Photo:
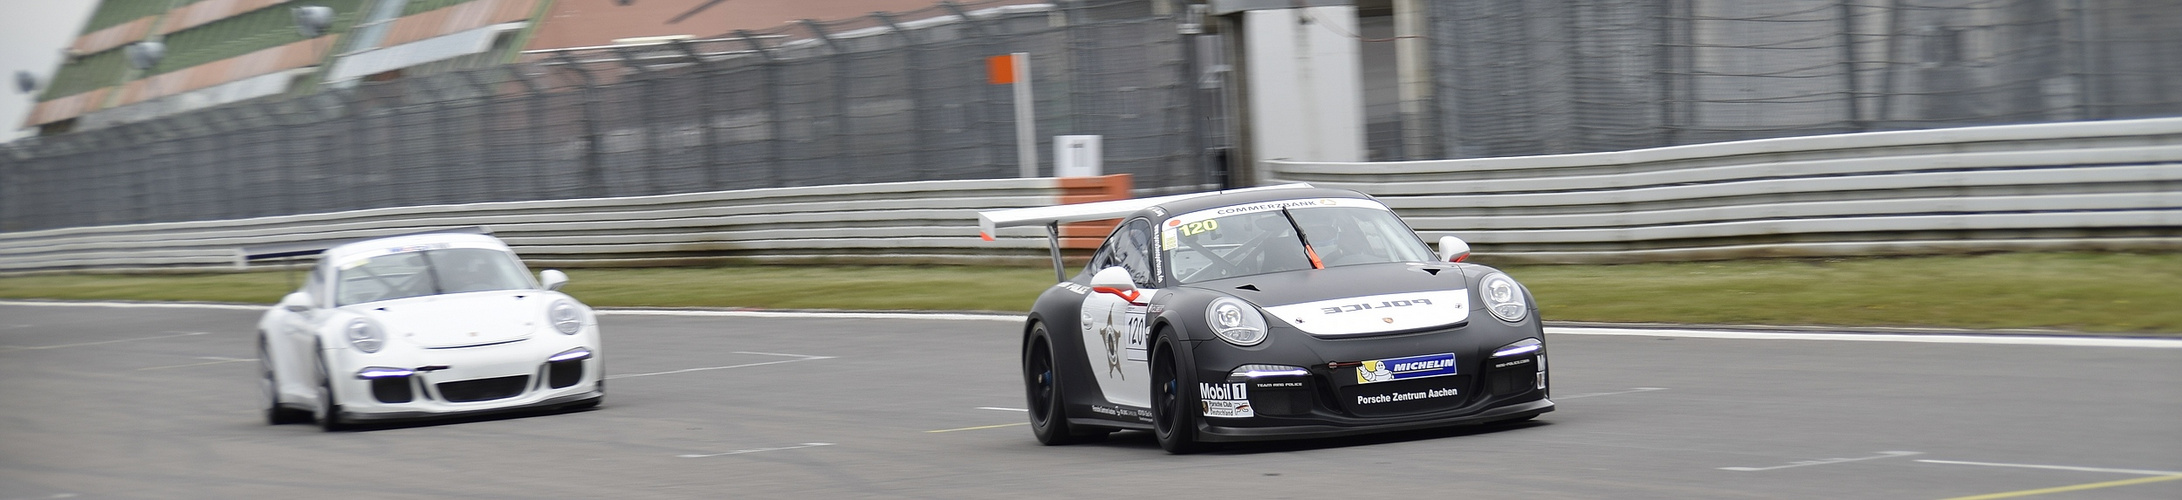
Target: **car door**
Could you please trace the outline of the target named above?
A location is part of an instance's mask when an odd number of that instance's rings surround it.
[[[1148,333],[1147,305],[1157,291],[1151,288],[1155,283],[1151,257],[1153,232],[1149,221],[1139,218],[1125,223],[1114,232],[1102,246],[1091,266],[1093,272],[1109,267],[1120,267],[1128,270],[1138,290],[1134,301],[1109,293],[1086,293],[1080,310],[1082,345],[1092,373],[1105,399],[1112,403],[1143,408],[1149,408]]]
[[[283,313],[277,334],[282,337],[273,348],[281,350],[280,359],[276,359],[275,369],[280,371],[284,394],[315,395],[317,377],[316,366],[319,324],[329,315],[331,303],[331,287],[327,284],[326,267],[322,262],[308,273],[304,285],[299,291],[309,296],[312,307],[304,311]]]

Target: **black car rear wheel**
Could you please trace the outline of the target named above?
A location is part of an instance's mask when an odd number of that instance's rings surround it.
[[[1174,454],[1187,454],[1205,450],[1207,445],[1196,440],[1196,399],[1190,396],[1195,381],[1187,372],[1179,369],[1174,352],[1163,335],[1154,341],[1151,372],[1155,437],[1163,449]]]
[[[1043,324],[1033,325],[1033,331],[1024,354],[1024,380],[1032,430],[1039,441],[1047,445],[1062,445],[1101,440],[1109,431],[1071,425],[1067,420],[1059,371],[1055,368],[1052,345]]]

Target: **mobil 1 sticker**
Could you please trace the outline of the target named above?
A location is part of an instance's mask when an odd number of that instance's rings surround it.
[[[1388,359],[1363,361],[1356,369],[1356,379],[1358,384],[1363,384],[1452,375],[1457,375],[1457,370],[1455,356],[1451,353],[1435,354]]]
[[[1244,418],[1255,416],[1249,402],[1247,383],[1242,382],[1209,383],[1199,382],[1199,394],[1202,405],[1202,414],[1207,417]]]

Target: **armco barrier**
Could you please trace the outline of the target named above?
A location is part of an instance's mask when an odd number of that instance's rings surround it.
[[[0,234],[0,273],[75,271],[134,271],[238,269],[241,247],[320,240],[364,238],[452,227],[483,226],[510,244],[533,265],[562,267],[695,265],[736,262],[935,263],[1046,263],[1048,258],[1044,231],[1023,227],[997,234],[994,242],[979,239],[976,211],[1124,198],[1129,194],[1130,175],[1084,178],[1048,178],[913,182],[760,189],[651,196],[408,207],[228,220],[83,227]],[[1106,231],[1096,223],[1070,228],[1069,248],[1093,248]]]
[[[1370,192],[1398,210],[1429,242],[1448,234],[1468,239],[1479,256],[1507,262],[1620,262],[1786,256],[1884,255],[2007,250],[2182,250],[2182,117],[1816,136],[1574,155],[1379,163],[1269,162],[1273,178]],[[0,234],[0,273],[102,270],[232,269],[238,266],[240,247],[322,239],[361,238],[447,227],[486,226],[540,266],[650,266],[742,262],[949,263],[1046,264],[1045,234],[1037,228],[1005,228],[990,242],[977,238],[976,211],[1124,198],[1130,190],[1127,175],[1100,178],[939,181],[760,189],[653,196],[408,207],[230,220],[83,227]],[[1064,247],[1091,249],[1111,224],[1064,228]]]
[[[1379,163],[1267,162],[1276,182],[1300,181],[1367,192],[1389,203],[1428,241],[1454,234],[1497,262],[1621,262],[1791,256],[1887,255],[2012,250],[2182,250],[2182,118],[2001,126],[1784,138],[1589,154]]]

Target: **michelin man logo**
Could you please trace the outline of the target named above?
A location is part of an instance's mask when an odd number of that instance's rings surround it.
[[[1372,360],[1370,361],[1363,361],[1356,371],[1358,383],[1367,383],[1384,382],[1394,380],[1394,374],[1388,370],[1386,364],[1380,360]]]

